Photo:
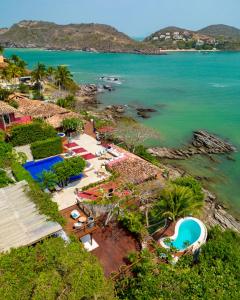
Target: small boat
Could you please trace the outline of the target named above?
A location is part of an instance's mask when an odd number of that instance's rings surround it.
[[[112,76],[102,76],[98,79],[105,81],[106,82],[110,82],[116,84],[122,84],[122,83],[118,77]]]

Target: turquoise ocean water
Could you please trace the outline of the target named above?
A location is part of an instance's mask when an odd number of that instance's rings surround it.
[[[182,146],[188,142],[194,129],[206,129],[230,140],[240,150],[240,53],[236,52],[222,53],[172,53],[166,56],[144,56],[128,54],[104,54],[73,52],[66,52],[14,49],[9,49],[4,53],[8,56],[15,53],[28,62],[30,68],[39,62],[54,66],[60,64],[68,65],[77,81],[83,83],[99,82],[98,77],[105,75],[112,75],[119,76],[124,83],[116,88],[116,92],[100,94],[100,100],[107,104],[130,104],[156,107],[159,111],[151,118],[142,122],[160,131],[161,139],[158,145],[167,146]],[[233,208],[240,215],[240,153],[233,154],[235,161],[228,160],[221,156],[217,157],[218,162],[213,163],[206,158],[195,157],[189,161],[185,161],[180,164],[191,171],[193,175],[206,176],[210,179],[205,182],[219,197],[223,201]]]

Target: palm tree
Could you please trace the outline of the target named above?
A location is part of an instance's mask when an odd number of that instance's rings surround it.
[[[54,78],[54,76],[56,71],[55,68],[50,66],[49,68],[48,66],[47,72],[46,70],[47,75],[52,82]]]
[[[13,80],[14,80],[22,75],[22,70],[16,65],[12,63],[10,63],[3,71],[2,73],[3,77],[10,81]]]
[[[44,64],[40,63],[38,63],[36,68],[33,70],[31,76],[32,74],[32,79],[36,81],[38,86],[39,90],[41,89],[41,82],[44,78],[46,75],[46,66]]]
[[[54,188],[58,183],[58,178],[56,174],[51,171],[43,171],[43,172],[40,177],[41,183],[41,187],[44,189],[53,190]]]
[[[195,198],[191,188],[183,186],[180,186],[173,184],[165,188],[161,193],[160,200],[157,205],[157,210],[163,217],[170,218],[174,221],[178,218],[185,217],[188,215],[197,214],[203,206],[203,201],[200,201]]]
[[[60,89],[66,89],[68,84],[71,82],[72,82],[72,75],[68,68],[65,66],[58,66],[55,73],[55,78],[56,84],[59,88]]]

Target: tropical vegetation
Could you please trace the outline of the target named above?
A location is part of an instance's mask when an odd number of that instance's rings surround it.
[[[0,188],[2,188],[9,185],[10,184],[14,182],[7,174],[5,170],[1,169],[0,170]]]
[[[76,99],[75,99],[74,95],[69,95],[64,98],[59,98],[57,101],[57,105],[59,105],[61,107],[69,109],[73,109],[74,108],[76,103]]]
[[[47,189],[51,191],[53,191],[58,183],[58,179],[57,175],[53,172],[52,171],[48,171],[44,170],[40,176],[39,178],[40,184],[43,190]]]
[[[63,129],[67,134],[72,132],[79,131],[83,129],[83,122],[78,118],[68,118],[63,120],[61,125]]]
[[[58,163],[53,166],[53,170],[54,172],[57,176],[59,184],[64,187],[64,186],[68,185],[70,178],[70,177],[80,175],[83,171],[86,166],[86,161],[80,157],[78,156],[76,157],[70,158],[61,162]]]
[[[240,299],[240,235],[230,230],[223,232],[217,227],[210,230],[208,242],[201,248],[201,253],[197,256],[187,255],[181,258],[176,265],[161,263],[161,255],[160,257],[145,251],[141,254],[140,259],[133,267],[132,272],[132,276],[124,276],[119,280],[116,281],[116,289],[119,299],[144,300],[149,299],[184,299],[188,300],[197,299],[215,300],[236,299]],[[161,248],[157,253],[162,254]]]
[[[152,217],[161,219],[161,217],[168,218],[173,221],[177,220],[179,218],[198,214],[203,206],[203,200],[196,199],[194,194],[191,188],[186,186],[182,186],[175,184],[170,184],[163,189],[160,195],[159,201],[156,202],[152,211]]]
[[[67,244],[60,238],[51,238],[38,244],[34,247],[22,247],[12,250],[8,253],[0,255],[0,269],[1,273],[0,280],[0,294],[2,300],[21,299],[47,300],[62,299],[93,299],[110,300],[114,299],[114,293],[111,283],[105,279],[102,269],[96,258],[90,254],[83,248],[79,242],[74,241]]]

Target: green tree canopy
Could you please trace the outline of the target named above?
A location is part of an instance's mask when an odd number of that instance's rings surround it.
[[[75,176],[78,175],[83,172],[84,168],[85,168],[86,164],[85,160],[80,157],[77,156],[77,157],[70,158],[58,163],[53,166],[53,170],[57,176],[58,178],[58,182],[63,186],[67,185],[71,176]]]
[[[144,255],[141,261],[133,267],[133,276],[121,279],[116,282],[116,289],[120,299],[142,300],[149,299],[153,300],[166,299],[173,300],[178,299],[193,300],[213,300],[240,299],[240,235],[231,231],[227,231],[223,232],[216,227],[209,232],[209,237],[208,241],[202,248],[198,260],[194,259],[192,255],[183,256],[175,266],[159,263],[155,257]]]
[[[63,240],[59,238],[50,238],[42,243],[38,243],[35,247],[22,247],[17,249],[13,249],[9,254],[0,254],[0,269],[1,273],[0,280],[0,290],[1,300],[20,300],[25,299],[44,300],[67,299],[71,300],[80,299],[93,299],[110,300],[114,299],[113,291],[111,286],[104,277],[103,272],[96,258],[83,249],[79,242],[72,242],[66,245]]]

